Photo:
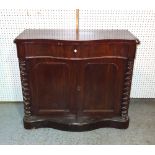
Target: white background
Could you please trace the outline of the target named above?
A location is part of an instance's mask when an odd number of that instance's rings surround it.
[[[59,8],[73,8],[71,9],[79,8],[84,9],[88,8],[103,9],[120,9],[131,10],[135,9],[146,10],[155,9],[155,7],[154,0],[132,0],[128,1],[122,0],[105,0],[107,1],[101,0],[60,0],[53,0],[40,0],[0,0],[0,8],[6,9],[7,8],[25,8],[23,9],[30,8],[40,8],[48,9]],[[8,147],[8,146],[1,148],[1,152],[4,154],[29,154],[44,154],[46,151],[46,154],[56,153],[57,154],[78,154],[95,154],[93,153],[102,154],[123,154],[134,154],[139,153],[143,155],[146,154],[154,154],[154,146],[104,146],[100,145],[102,146],[96,146],[92,147],[92,146],[85,147],[85,149],[82,148],[85,146],[81,146],[75,147],[76,146],[67,147],[66,145],[64,150],[64,146],[36,146],[32,148],[31,146],[21,146],[23,147],[16,146],[12,147],[12,146]],[[18,71],[14,71],[18,84],[14,86],[14,91],[16,87],[20,93],[20,97],[18,96],[12,95],[13,97],[8,96],[3,94],[8,94],[7,89],[11,89],[9,85],[5,88],[5,92],[4,89],[1,84],[5,82],[0,79],[0,100],[4,99],[7,100],[17,100],[21,99],[21,91],[19,87],[19,73]],[[148,92],[147,95],[148,98],[150,95],[151,89],[147,88]],[[139,66],[140,68],[141,64],[147,65],[142,60],[140,64],[139,62]],[[2,75],[1,71],[3,66],[2,67],[0,62],[0,76]],[[0,46],[0,56],[2,55],[2,51]],[[0,19],[0,28],[2,28],[1,23],[1,16]],[[153,76],[154,75],[150,72],[149,74]],[[0,39],[2,39],[1,36],[1,31],[0,34]],[[152,66],[154,65],[154,61],[153,60]],[[153,16],[155,16],[155,13],[153,13]],[[151,96],[155,97],[155,94]],[[12,40],[10,39],[10,40],[12,44]],[[140,47],[141,45],[142,47],[142,41],[141,43]],[[15,47],[13,47],[14,49],[15,51]],[[139,53],[140,49],[138,49]],[[142,77],[143,79],[143,75],[141,75]],[[154,89],[151,91],[155,91]],[[150,82],[145,81],[148,83]],[[144,34],[147,35],[147,33]],[[154,80],[151,81],[154,82]],[[146,22],[147,24],[147,19]],[[135,72],[134,75],[135,77]]]
[[[122,9],[80,9],[80,29],[127,29],[133,33],[137,37],[138,37],[141,43],[138,47],[137,52],[134,69],[132,88],[131,93],[131,97],[136,98],[155,98],[155,10],[147,9],[140,10]],[[21,85],[20,80],[19,70],[15,44],[12,43],[15,37],[25,29],[32,28],[65,29],[75,29],[75,9],[0,9],[0,101],[22,101]]]

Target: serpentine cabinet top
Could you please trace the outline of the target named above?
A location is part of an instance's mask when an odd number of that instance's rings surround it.
[[[24,30],[14,41],[16,43],[21,41],[40,40],[51,40],[70,41],[97,41],[99,42],[104,40],[105,41],[110,41],[108,40],[117,41],[128,41],[135,42],[138,44],[139,44],[139,40],[127,30],[80,30],[78,31],[70,29],[71,30],[63,29],[26,29],[28,30]]]

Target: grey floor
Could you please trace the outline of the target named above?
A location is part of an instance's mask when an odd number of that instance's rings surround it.
[[[155,144],[155,99],[132,99],[130,105],[129,111],[130,121],[130,125],[128,129],[124,130],[108,128],[104,128],[91,131],[87,132],[71,132],[61,131],[49,128],[26,130],[23,127],[22,121],[23,113],[23,105],[20,103],[1,103],[0,106],[0,144],[66,144],[70,145],[75,144]]]

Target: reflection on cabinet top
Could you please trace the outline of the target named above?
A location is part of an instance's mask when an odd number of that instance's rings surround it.
[[[93,41],[97,42],[104,41],[119,41],[126,42],[126,41],[135,43],[139,44],[139,40],[127,30],[79,30],[78,32],[75,30],[56,29],[26,29],[28,30],[24,30],[14,41],[15,43],[23,41],[42,41],[46,40],[52,41],[56,40],[63,41],[72,41],[77,42],[81,41],[82,42]]]

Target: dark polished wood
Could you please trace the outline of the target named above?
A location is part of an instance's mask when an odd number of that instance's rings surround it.
[[[96,129],[102,127],[127,128],[129,124],[128,109],[129,105],[131,84],[133,67],[137,44],[139,43],[139,40],[126,30],[82,30],[77,34],[75,30],[26,30],[13,41],[16,43],[20,69],[25,112],[24,121],[24,127],[28,129],[32,128],[49,127],[69,131],[84,131]]]

